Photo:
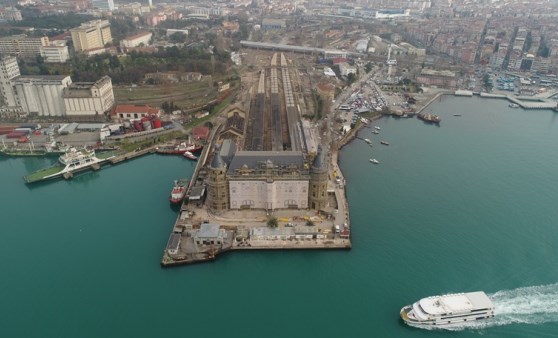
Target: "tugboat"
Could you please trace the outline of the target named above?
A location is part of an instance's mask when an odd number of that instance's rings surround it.
[[[426,113],[419,113],[418,112],[417,117],[427,123],[439,124],[441,120],[440,116],[434,114]]]
[[[183,156],[187,158],[188,159],[192,160],[196,160],[199,158],[197,157],[190,152],[189,151],[185,151],[187,152],[184,152]]]
[[[178,204],[183,201],[186,195],[188,183],[188,179],[180,179],[174,181],[174,185],[170,195],[169,197],[169,201],[173,204]]]

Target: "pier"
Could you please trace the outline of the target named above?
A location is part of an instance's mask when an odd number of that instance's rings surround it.
[[[505,99],[515,104],[524,109],[556,109],[558,104],[554,101],[550,100],[549,98],[556,95],[556,91],[540,97],[515,96],[504,94],[499,94],[480,92],[482,93],[478,93],[479,97],[488,98]],[[468,91],[458,90],[452,93],[456,96],[465,96],[472,97],[475,93]],[[429,105],[435,98],[427,103],[425,107]]]

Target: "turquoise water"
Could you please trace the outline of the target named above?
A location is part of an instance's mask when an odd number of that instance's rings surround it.
[[[363,129],[360,136],[374,140],[373,148],[358,140],[343,148],[340,165],[347,179],[353,229],[352,251],[295,252],[247,252],[226,254],[213,263],[162,270],[158,265],[176,214],[167,201],[173,179],[190,175],[194,167],[184,158],[152,155],[93,173],[83,174],[71,181],[56,181],[30,187],[25,186],[20,176],[51,163],[43,159],[0,159],[0,186],[2,190],[0,237],[1,276],[0,281],[0,331],[4,337],[157,337],[165,335],[196,337],[493,337],[555,337],[558,331],[557,209],[558,129],[555,113],[507,108],[507,101],[472,98],[445,98],[431,108],[443,117],[441,127],[427,125],[416,119],[384,119],[377,121],[382,133],[373,136],[370,129]],[[457,332],[420,330],[404,326],[397,315],[402,306],[428,295],[484,289],[494,299],[499,311],[489,326],[462,329]],[[379,139],[390,141],[390,146],[379,146]],[[373,157],[382,162],[376,166],[367,161]]]

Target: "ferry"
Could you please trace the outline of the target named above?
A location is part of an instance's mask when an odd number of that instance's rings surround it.
[[[59,158],[57,163],[50,167],[43,169],[37,171],[24,177],[24,179],[27,183],[31,183],[54,178],[61,176],[70,175],[70,178],[73,173],[90,169],[99,169],[102,164],[111,158],[115,157],[115,153],[108,152],[102,154],[101,158],[97,157],[94,150],[83,149],[79,150],[72,147]]]
[[[446,327],[455,326],[460,324],[493,318],[495,306],[485,293],[481,291],[476,292],[449,294],[429,297],[421,299],[413,304],[403,307],[400,312],[400,316],[405,323],[411,326],[418,327],[438,327],[442,328]]]
[[[183,200],[186,195],[188,185],[188,181],[189,180],[185,179],[174,180],[174,185],[171,191],[171,193],[169,197],[169,201],[173,204],[178,204],[183,201]]]

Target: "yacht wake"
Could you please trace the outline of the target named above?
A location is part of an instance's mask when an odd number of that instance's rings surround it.
[[[523,324],[539,324],[558,321],[558,289],[558,283],[548,285],[524,287],[511,290],[503,290],[488,295],[495,305],[495,317],[485,321],[471,322],[445,328],[445,329],[457,331],[475,329],[481,329],[512,324],[516,323]]]

